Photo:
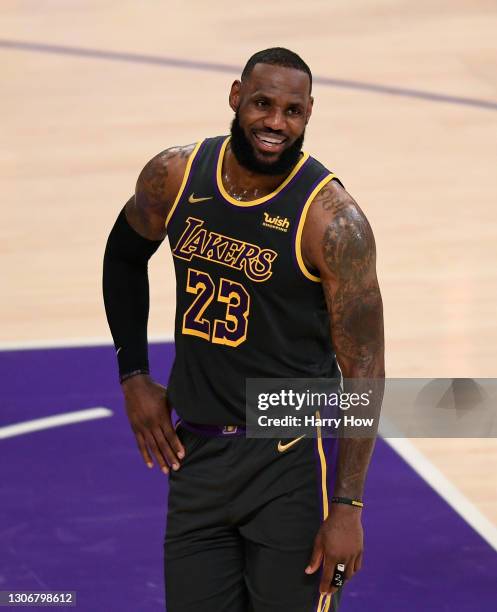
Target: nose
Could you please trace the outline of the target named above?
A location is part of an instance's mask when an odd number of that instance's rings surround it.
[[[275,131],[282,131],[286,125],[286,121],[285,117],[283,113],[280,109],[274,108],[264,117],[264,126]]]

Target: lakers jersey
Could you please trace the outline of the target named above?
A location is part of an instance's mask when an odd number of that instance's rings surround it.
[[[325,184],[336,177],[320,163],[305,152],[286,179],[270,194],[252,201],[240,201],[232,197],[223,187],[221,170],[229,137],[207,138],[197,144],[189,159],[180,189],[166,222],[176,275],[175,359],[168,387],[169,401],[180,417],[193,423],[217,425],[245,425],[245,379],[250,378],[306,378],[336,376],[336,364],[330,333],[329,319],[322,287],[316,272],[307,268],[301,255],[301,236],[306,215],[311,202]]]

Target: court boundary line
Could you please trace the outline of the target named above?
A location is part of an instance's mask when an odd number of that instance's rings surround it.
[[[467,498],[430,460],[406,438],[383,438],[386,443],[458,514],[470,526],[497,552],[497,527],[471,502]]]
[[[69,412],[56,414],[35,419],[4,425],[0,427],[0,440],[10,438],[35,432],[82,422],[113,416],[113,411],[104,407],[95,407],[92,408]]]
[[[104,60],[155,65],[199,71],[240,74],[242,68],[236,65],[155,55],[72,46],[4,39],[0,39],[0,48],[24,51],[91,58]],[[427,91],[404,87],[399,87],[352,80],[327,77],[317,75],[312,77],[315,84],[331,87],[423,100],[439,103],[445,103],[460,106],[466,106],[497,111],[497,101],[486,100]]]

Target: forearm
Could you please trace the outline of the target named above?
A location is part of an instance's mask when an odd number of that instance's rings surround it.
[[[376,279],[371,282],[362,282],[359,277],[354,284],[346,283],[337,290],[333,296],[329,298],[332,303],[332,334],[337,358],[344,381],[344,391],[355,393],[362,397],[364,393],[368,394],[369,404],[366,411],[361,406],[361,416],[374,418],[374,426],[372,436],[376,433],[383,398],[385,370],[384,365],[384,340],[382,299]],[[346,437],[339,439],[337,474],[334,496],[362,499],[367,471],[374,447],[375,437]]]
[[[123,210],[120,214],[108,238],[104,257],[103,276],[103,294],[107,318],[116,350],[119,367],[120,378],[136,371],[148,372],[147,328],[149,307],[148,260],[158,247],[162,241],[150,241],[139,235],[127,222]]]
[[[366,476],[371,456],[373,451],[375,440],[367,438],[342,438],[339,442],[337,477],[333,493],[334,496],[346,497],[357,500],[362,500]]]
[[[337,471],[334,492],[334,496],[344,497],[361,500],[363,496],[366,477],[375,442],[375,437],[344,437],[339,440]],[[368,359],[369,367],[346,368],[342,364],[345,390],[350,386],[352,391],[358,393],[369,392],[370,401],[367,413],[362,413],[361,415],[374,417],[375,431],[377,427],[383,398],[384,386],[384,364],[382,336],[381,332],[381,350],[375,355]]]

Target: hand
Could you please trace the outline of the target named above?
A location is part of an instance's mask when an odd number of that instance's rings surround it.
[[[342,504],[331,504],[330,514],[322,524],[315,539],[313,551],[309,565],[304,572],[311,575],[318,570],[324,560],[323,570],[320,585],[320,593],[325,594],[333,594],[339,589],[331,584],[336,565],[340,563],[345,564],[345,578],[350,579],[361,568],[363,553],[363,531],[361,521],[361,512],[359,508]]]
[[[148,468],[153,468],[152,454],[163,472],[167,475],[171,467],[176,471],[180,466],[180,461],[185,455],[185,450],[177,436],[171,420],[171,409],[167,401],[166,388],[155,382],[147,375],[137,375],[124,381],[122,385],[128,418],[136,439],[139,450]]]

